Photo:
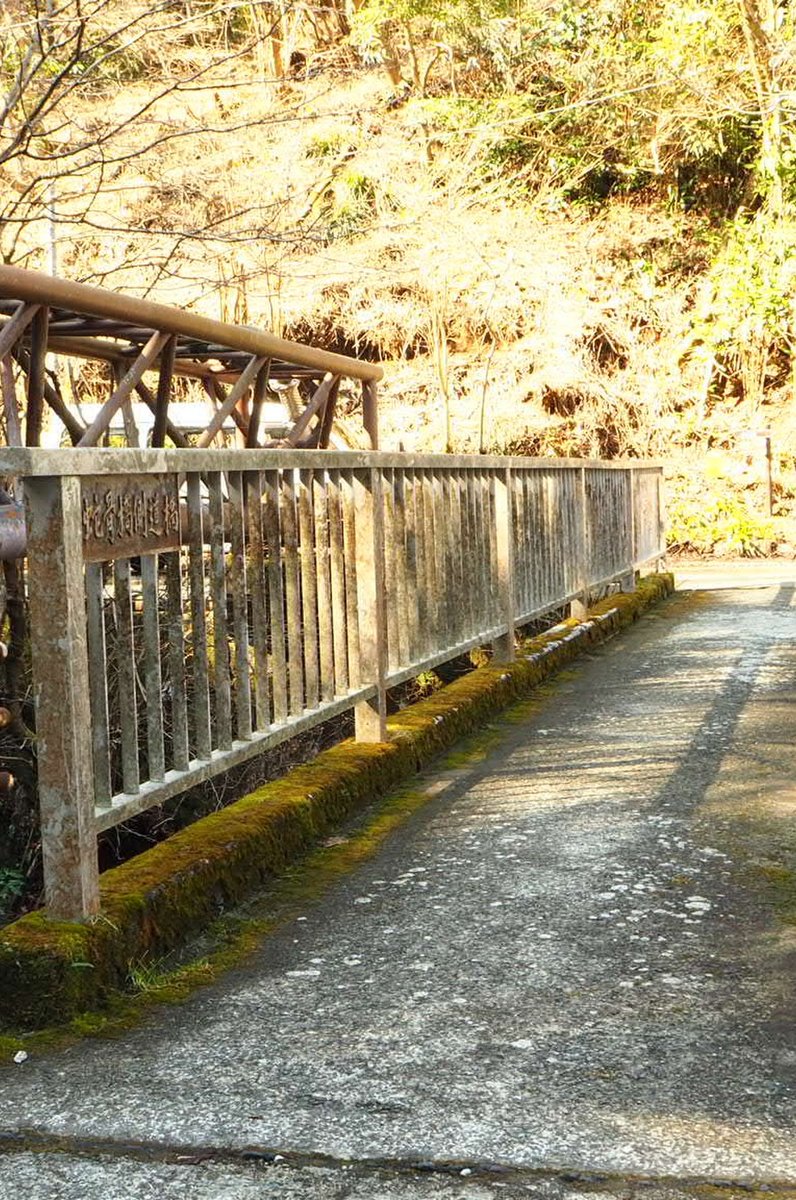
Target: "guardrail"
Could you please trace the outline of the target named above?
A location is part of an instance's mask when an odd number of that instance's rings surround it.
[[[99,906],[96,835],[352,707],[358,740],[384,740],[387,690],[478,645],[490,643],[502,661],[513,658],[515,627],[564,604],[583,605],[591,592],[614,581],[632,588],[635,569],[664,557],[660,468],[655,464],[267,450],[0,450],[0,473],[23,481],[27,527],[27,576],[46,901],[50,914],[70,918],[91,915]]]

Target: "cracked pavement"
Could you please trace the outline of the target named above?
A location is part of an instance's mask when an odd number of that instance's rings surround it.
[[[114,1041],[89,1041],[0,1073],[0,1197],[23,1190],[28,1200],[115,1198],[375,1197],[379,1199],[612,1196],[675,1200],[721,1184],[723,1195],[740,1195],[760,1186],[796,1195],[796,1044],[794,1038],[795,927],[780,922],[758,874],[796,843],[796,741],[792,733],[796,681],[796,610],[793,582],[784,571],[766,586],[676,597],[558,679],[539,703],[514,718],[483,762],[420,780],[432,798],[375,857],[263,945],[246,966]]]

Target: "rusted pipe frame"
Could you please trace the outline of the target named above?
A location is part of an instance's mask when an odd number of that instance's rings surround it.
[[[236,407],[238,401],[248,390],[257,374],[265,363],[268,358],[254,356],[244,370],[209,423],[207,428],[197,441],[197,448],[204,448],[209,446],[221,428],[226,419]]]
[[[4,358],[13,348],[22,336],[29,325],[34,319],[41,306],[37,303],[26,303],[22,302],[12,318],[11,316],[0,330],[0,359]]]
[[[257,448],[259,444],[258,439],[262,409],[268,389],[268,384],[271,361],[267,360],[258,374],[254,385],[248,432],[246,438],[246,448]]]
[[[174,444],[177,449],[191,449],[190,444],[187,439],[177,427],[167,418],[166,423],[166,432]],[[136,385],[136,391],[144,402],[149,408],[153,415],[157,416],[156,407],[156,399],[146,384],[141,379]]]
[[[92,334],[79,323],[79,328],[73,332],[64,329],[65,322],[54,322],[51,311],[48,349],[61,355],[106,361],[118,359],[126,361],[137,355],[151,331],[120,327],[116,329],[111,325]],[[200,376],[210,372],[224,381],[233,381],[241,373],[234,364],[240,359],[245,366],[251,356],[246,351],[222,347],[208,347],[194,339],[184,339],[174,335],[177,339],[177,373]],[[271,376],[285,378],[317,376],[317,369],[272,358]],[[233,360],[232,365],[211,370],[202,364],[202,358],[215,361],[225,358]],[[0,310],[0,331],[8,327],[10,318]]]
[[[330,390],[319,427],[318,449],[327,449],[329,446],[339,392],[340,382],[339,377]]]
[[[327,374],[313,395],[310,401],[302,412],[289,432],[286,439],[287,444],[293,446],[298,445],[313,416],[317,414],[325,404],[336,380],[339,384],[339,377]]]
[[[68,329],[66,321],[55,321],[51,319],[50,324],[53,338],[57,338],[65,346],[70,345],[79,349],[87,342],[92,342],[95,349],[110,347],[120,356],[129,357],[136,355],[152,331],[108,322],[106,325],[77,322],[73,330]],[[195,339],[184,339],[175,334],[178,356],[189,363],[193,360],[214,360],[220,362],[225,373],[239,374],[241,368],[247,364],[251,357],[247,351],[220,345],[203,343]],[[317,368],[301,367],[286,361],[280,369],[291,374],[317,374]],[[128,345],[113,346],[113,342],[124,343]]]
[[[25,607],[23,574],[17,559],[7,559],[2,564],[5,586],[9,627],[7,654],[5,660],[6,704],[12,714],[12,730],[24,738],[29,738],[33,735],[22,720],[22,695],[24,688],[24,659],[27,637],[27,620]]]
[[[321,420],[318,419],[312,429],[298,442],[294,444],[298,447],[312,449],[318,449],[321,430]]]
[[[66,429],[73,445],[77,445],[85,431],[85,427],[69,410],[55,383],[48,381],[45,376],[43,391],[44,398]],[[27,376],[30,369],[30,356],[27,350],[18,345],[12,353],[13,357]]]
[[[247,442],[250,424],[250,405],[249,401],[250,393],[250,389],[242,393],[232,410],[232,416],[238,432],[238,444],[244,448]]]
[[[78,318],[60,319],[50,319],[54,335],[65,337],[92,337],[99,336],[121,341],[126,341],[143,344],[152,331],[134,326],[112,322],[94,322]]]
[[[154,332],[133,365],[129,369],[112,395],[104,405],[91,425],[78,443],[79,447],[93,446],[108,427],[113,417],[123,403],[130,395],[146,370],[150,368],[168,337],[166,333]]]
[[[65,280],[54,278],[20,268],[2,265],[0,269],[0,296],[110,319],[198,339],[204,342],[246,351],[255,357],[284,359],[289,362],[362,380],[377,380],[383,377],[381,366],[286,340],[264,331],[227,324],[168,306]]]
[[[49,318],[49,309],[42,305],[36,312],[31,323],[30,340],[30,368],[27,379],[27,394],[25,440],[27,446],[34,447],[40,445],[44,394]]]
[[[163,446],[168,422],[168,408],[171,392],[177,341],[176,335],[171,335],[166,342],[161,353],[159,364],[158,386],[155,399],[155,418],[152,434],[152,446],[156,448]]]
[[[128,363],[131,357],[139,352],[139,346],[124,347],[109,341],[86,337],[64,337],[51,334],[48,341],[48,350],[59,355],[105,362],[116,361]],[[239,370],[214,369],[198,361],[176,357],[173,374],[183,377],[199,379],[214,378],[223,383],[234,383],[240,374]],[[313,369],[279,361],[272,361],[270,378],[289,379],[311,377],[317,373]],[[0,330],[6,329],[9,324],[0,322]]]
[[[137,348],[129,351],[112,343],[90,338],[69,338],[51,337],[49,345],[52,351],[61,355],[103,362],[116,361],[126,363]],[[213,370],[199,363],[176,359],[174,367],[174,375],[202,380],[208,377],[217,378],[222,381],[234,381],[238,373]]]
[[[372,380],[362,380],[363,413],[363,425],[370,439],[372,451],[378,450],[379,446],[378,421],[378,404],[376,383]]]
[[[121,402],[121,412],[126,444],[133,448],[141,448],[140,437],[132,406],[130,394]],[[122,382],[123,375],[121,365],[117,363],[111,363],[110,370],[114,389],[118,389]],[[108,436],[110,436],[110,428],[107,429]]]
[[[227,396],[218,378],[214,376],[202,380],[206,391],[212,402],[220,406],[226,401]],[[236,405],[231,411],[230,416],[240,432],[243,434],[244,438],[248,437],[248,425],[244,420]],[[231,380],[234,384],[235,379]]]
[[[10,503],[0,504],[0,561],[10,561],[23,558],[27,550],[27,533],[24,506],[22,502],[14,501]]]
[[[10,446],[21,446],[23,442],[16,397],[16,388],[13,373],[12,359],[10,355],[6,355],[0,362],[0,367],[4,413],[6,421],[6,429],[7,441]]]

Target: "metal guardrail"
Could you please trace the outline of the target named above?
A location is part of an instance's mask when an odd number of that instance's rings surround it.
[[[27,581],[37,729],[38,775],[47,906],[52,915],[75,918],[95,913],[98,903],[97,834],[352,707],[358,740],[384,740],[387,689],[476,646],[490,643],[502,661],[513,657],[515,627],[566,603],[584,604],[589,593],[613,580],[631,588],[634,570],[665,556],[659,468],[656,464],[268,450],[0,450],[0,472],[23,482],[27,514]]]

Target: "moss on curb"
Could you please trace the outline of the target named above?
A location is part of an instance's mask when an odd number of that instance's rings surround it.
[[[396,716],[389,722],[390,742],[372,746],[346,741],[224,809],[201,820],[101,878],[101,916],[83,924],[51,920],[40,912],[25,916],[0,932],[0,1027],[31,1030],[74,1019],[76,1015],[111,1003],[129,984],[131,964],[159,960],[213,924],[219,915],[282,875],[344,821],[412,775],[464,735],[480,727],[495,712],[528,695],[538,683],[576,657],[585,648],[612,636],[673,590],[673,577],[662,573],[641,580],[636,592],[612,596],[598,604],[583,623],[571,619],[522,645],[516,661],[509,664],[482,666]]]

